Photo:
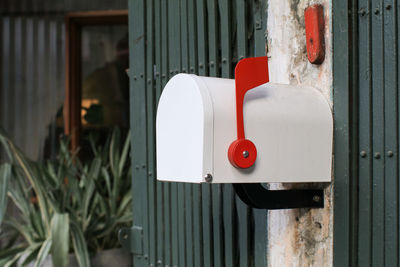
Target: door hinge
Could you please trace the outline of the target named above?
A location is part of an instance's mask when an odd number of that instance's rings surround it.
[[[143,255],[143,228],[138,226],[134,226],[131,228],[121,228],[118,233],[118,237],[119,241],[123,248],[133,254],[138,255]]]

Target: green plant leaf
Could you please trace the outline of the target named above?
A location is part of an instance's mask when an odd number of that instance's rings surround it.
[[[132,194],[129,190],[123,197],[120,203],[119,204],[117,215],[120,216],[122,216],[126,210],[131,208],[130,206],[132,202]]]
[[[0,226],[4,217],[4,214],[7,208],[7,197],[8,187],[11,174],[11,165],[7,163],[5,163],[0,166]]]
[[[68,259],[69,245],[69,218],[68,214],[64,214],[54,213],[51,223],[51,231],[52,245],[51,252],[52,256],[53,266],[62,267],[67,267],[69,258]]]
[[[0,252],[0,260],[7,259],[11,259],[9,258],[13,257],[20,252],[25,250],[26,248],[26,246],[24,245],[16,245],[18,246],[14,246],[8,249],[2,250]]]
[[[65,234],[66,229],[56,225],[61,224],[66,220],[60,220],[57,224],[55,216],[61,216],[67,213],[70,222],[69,235],[69,244],[62,244],[72,247],[76,253],[80,266],[89,266],[89,251],[95,252],[104,248],[112,248],[117,245],[116,230],[123,225],[131,222],[132,214],[129,207],[131,200],[131,173],[132,169],[128,160],[130,148],[129,134],[122,147],[119,140],[121,135],[117,129],[107,137],[107,142],[98,147],[94,147],[95,143],[91,143],[95,156],[90,159],[81,162],[75,153],[69,150],[67,139],[61,141],[60,148],[56,160],[42,162],[29,160],[7,137],[2,137],[0,132],[0,140],[9,150],[11,166],[11,178],[9,182],[8,195],[22,213],[17,223],[4,218],[3,224],[11,225],[18,238],[25,247],[25,251],[21,255],[17,253],[0,260],[2,267],[5,260],[9,262],[25,258],[28,254],[30,259],[42,257],[44,254],[53,253],[59,245],[53,242],[68,240],[68,238],[57,238],[53,236]],[[48,236],[52,236],[50,251],[48,249]],[[62,234],[54,228],[65,230]],[[35,251],[31,250],[34,245],[38,246]]]
[[[13,160],[13,158],[10,147],[10,141],[7,134],[4,130],[4,129],[0,127],[0,142],[3,146],[4,150],[5,150],[7,155],[12,162]]]
[[[110,176],[108,172],[106,167],[103,167],[102,170],[102,177],[104,178],[106,185],[108,196],[110,196],[112,192],[111,191],[111,181]]]
[[[72,242],[74,249],[75,255],[79,264],[80,267],[90,267],[89,252],[88,254],[87,246],[82,230],[74,222],[72,223],[71,224],[71,232]]]
[[[20,258],[24,258],[23,263],[22,261],[21,266],[24,266],[32,262],[37,256],[40,250],[41,245],[40,243],[36,243],[32,245],[25,249],[24,255]]]
[[[35,264],[34,267],[38,267],[42,266],[43,263],[46,258],[49,254],[50,249],[52,244],[52,240],[50,235],[43,243],[36,258]]]
[[[129,150],[130,146],[130,142],[131,138],[130,136],[130,132],[129,130],[125,141],[125,142],[120,159],[119,166],[119,174],[121,174],[123,173],[123,169],[125,165]]]
[[[114,177],[115,177],[119,176],[119,172],[118,165],[119,160],[120,138],[120,132],[118,128],[115,128],[113,131],[110,144],[109,151],[109,161],[111,169],[111,171]]]
[[[6,218],[3,223],[11,227],[17,231],[29,244],[33,244],[34,243],[32,235],[32,233],[30,230],[29,226],[26,225],[19,222],[13,218]]]
[[[21,212],[23,217],[28,217],[30,213],[29,200],[29,198],[26,193],[24,189],[26,186],[25,180],[19,178],[17,172],[14,172],[16,176],[12,176],[16,179],[11,179],[10,183],[9,184],[9,190],[8,195],[16,206]],[[21,184],[24,183],[24,185]]]
[[[22,251],[14,255],[14,257],[10,258],[4,265],[3,267],[9,267],[14,266],[15,263],[22,257],[25,252],[26,251]]]
[[[14,156],[19,165],[22,169],[26,177],[29,181],[37,196],[41,215],[43,220],[45,223],[47,229],[49,229],[49,217],[47,203],[45,193],[46,191],[42,184],[40,179],[36,172],[35,173],[34,167],[24,155],[12,144],[10,146]]]
[[[90,217],[89,210],[90,212],[93,208],[93,201],[95,197],[96,194],[95,189],[95,180],[98,178],[101,166],[101,159],[98,157],[93,160],[88,176],[81,180],[86,184],[85,193],[82,204],[83,212],[82,210],[83,217],[82,218],[84,222],[83,229],[85,231],[89,223],[88,217]]]

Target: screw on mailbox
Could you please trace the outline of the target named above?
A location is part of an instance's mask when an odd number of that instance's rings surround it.
[[[209,183],[210,182],[212,182],[213,176],[211,174],[207,174],[207,176],[206,174],[204,178],[205,180],[205,181]]]

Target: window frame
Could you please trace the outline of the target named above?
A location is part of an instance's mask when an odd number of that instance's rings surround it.
[[[81,72],[82,68],[81,51],[82,28],[86,26],[99,25],[128,25],[128,10],[110,10],[108,11],[95,11],[75,12],[67,13],[65,17],[66,31],[66,73],[65,96],[63,112],[64,122],[64,133],[71,138],[71,149],[75,150],[79,147],[79,143],[81,130],[81,89],[82,81]]]

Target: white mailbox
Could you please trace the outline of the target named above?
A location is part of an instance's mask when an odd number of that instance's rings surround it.
[[[255,145],[257,151],[255,161],[250,167],[241,168],[232,163],[228,157],[228,150],[239,134],[237,123],[237,94],[235,90],[235,80],[204,77],[187,74],[178,74],[171,79],[165,87],[160,99],[157,112],[156,125],[157,180],[197,183],[207,182],[218,183],[312,182],[330,182],[331,178],[333,123],[330,105],[321,93],[313,87],[265,83],[247,92],[244,97],[243,106],[244,131],[247,139]],[[243,158],[251,157],[247,151],[243,150]]]

